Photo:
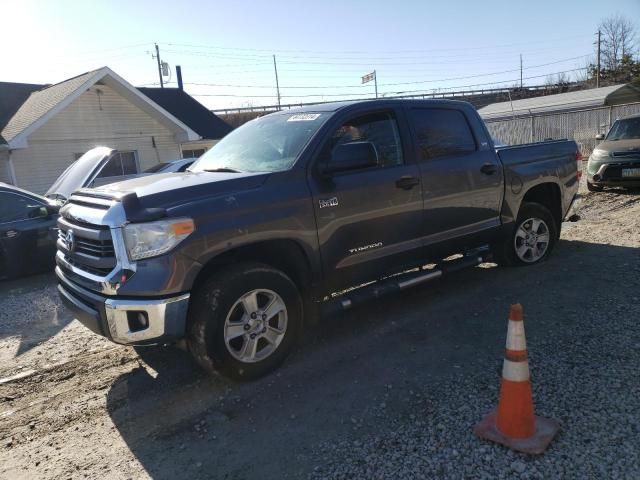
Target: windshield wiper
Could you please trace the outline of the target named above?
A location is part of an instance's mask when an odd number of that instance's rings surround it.
[[[208,169],[204,169],[204,171],[209,172],[218,172],[237,173],[243,173],[242,171],[235,169],[227,167],[218,167],[220,168]]]

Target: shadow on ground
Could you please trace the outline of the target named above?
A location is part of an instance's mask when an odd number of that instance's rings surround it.
[[[55,273],[46,273],[17,279],[0,281],[0,339],[11,337],[20,337],[20,343],[15,356],[20,355],[42,342],[56,335],[73,320],[73,316],[62,305],[59,301],[55,290],[56,280]]]
[[[451,380],[460,367],[487,377],[489,383],[496,383],[504,341],[508,304],[520,301],[526,307],[528,340],[535,346],[536,339],[557,342],[559,349],[568,341],[563,324],[579,322],[586,305],[583,299],[594,291],[616,285],[618,295],[638,294],[640,283],[640,260],[637,249],[573,241],[561,241],[551,259],[540,266],[513,269],[477,268],[459,273],[438,282],[377,301],[348,313],[324,320],[280,370],[256,382],[240,384],[206,376],[195,369],[186,353],[178,350],[150,350],[142,353],[146,368],[141,367],[117,378],[108,395],[108,409],[112,420],[127,445],[153,479],[193,478],[300,478],[314,469],[312,452],[321,444],[373,434],[385,435],[385,422],[371,412],[384,400],[388,414],[397,417],[416,413],[404,399],[410,389],[425,389]]]

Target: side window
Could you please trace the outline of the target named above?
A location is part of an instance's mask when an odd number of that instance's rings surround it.
[[[131,151],[127,152],[118,152],[113,155],[99,173],[96,178],[113,177],[127,175],[131,175],[139,173],[137,162],[137,156],[135,151]]]
[[[463,113],[457,110],[431,108],[433,109],[412,109],[409,114],[417,137],[416,139],[421,160],[438,157],[470,153],[476,150],[476,143],[467,121]]]
[[[401,142],[395,117],[392,113],[376,113],[355,118],[346,122],[339,128],[334,133],[324,151],[325,155],[330,155],[337,146],[346,143],[367,141],[373,143],[376,149],[381,165],[386,166],[399,165],[403,163],[403,156]]]
[[[206,149],[183,149],[182,152],[182,158],[198,158],[203,155],[206,151]]]
[[[24,220],[46,216],[46,213],[43,214],[42,207],[45,207],[41,203],[27,197],[10,193],[1,192],[0,195],[0,223],[5,223]]]

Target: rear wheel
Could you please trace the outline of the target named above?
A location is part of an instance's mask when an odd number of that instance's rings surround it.
[[[251,263],[238,265],[217,272],[195,290],[189,315],[188,347],[193,357],[200,366],[212,373],[216,371],[234,379],[254,379],[266,374],[281,364],[291,350],[302,326],[302,303],[297,287],[284,273],[262,264]]]
[[[498,263],[502,265],[516,266],[533,265],[546,259],[554,247],[558,237],[558,231],[554,217],[546,207],[540,204],[531,202],[522,204],[517,219],[513,227],[498,244],[494,246],[494,255]]]
[[[589,182],[587,182],[587,187],[588,191],[593,192],[599,192],[603,191],[603,187],[598,185],[595,185]]]

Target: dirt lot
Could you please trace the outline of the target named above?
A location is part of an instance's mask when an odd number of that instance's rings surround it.
[[[390,478],[640,478],[640,207],[640,193],[607,192],[585,195],[578,222],[564,224],[561,241],[549,262],[526,269],[475,268],[436,283],[376,302],[339,317],[326,319],[277,373],[254,383],[240,384],[209,378],[194,369],[186,353],[172,349],[136,350],[110,344],[71,320],[57,300],[53,276],[48,275],[0,284],[0,478],[40,478]],[[543,457],[521,456],[475,438],[470,429],[496,402],[508,304],[518,301],[524,305],[537,413],[559,419],[563,431]]]

